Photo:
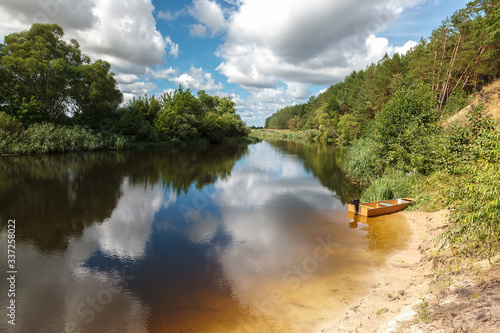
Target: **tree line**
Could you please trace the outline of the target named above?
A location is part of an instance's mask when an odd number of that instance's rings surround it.
[[[126,148],[138,143],[148,144],[163,143],[169,145],[191,141],[220,143],[230,138],[247,137],[250,131],[241,120],[230,97],[210,96],[201,90],[195,97],[189,89],[185,90],[181,87],[171,93],[166,93],[159,97],[151,96],[135,98],[123,104],[123,96],[117,85],[109,63],[102,60],[93,61],[81,51],[77,40],[65,41],[63,29],[58,24],[42,24],[36,23],[29,30],[7,35],[0,45],[0,153],[39,153],[55,151],[87,150],[113,148]]]

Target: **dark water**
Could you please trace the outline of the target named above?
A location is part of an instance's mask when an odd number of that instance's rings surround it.
[[[355,299],[368,291],[373,275],[389,253],[405,246],[409,233],[408,224],[396,214],[353,227],[347,215],[346,202],[358,195],[359,190],[342,176],[337,164],[343,151],[288,142],[264,143],[247,146],[218,146],[162,151],[51,155],[35,157],[0,157],[0,179],[1,261],[0,332],[309,332],[322,323],[344,313]],[[15,297],[8,296],[7,222],[15,218]],[[15,326],[8,324],[8,305],[15,299]]]

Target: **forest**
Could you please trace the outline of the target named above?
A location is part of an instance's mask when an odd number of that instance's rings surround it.
[[[347,146],[343,169],[351,178],[365,187],[361,200],[369,201],[405,197],[416,197],[422,210],[449,209],[448,221],[452,227],[446,230],[441,237],[442,243],[462,254],[478,254],[490,257],[500,250],[500,140],[499,122],[492,115],[499,116],[500,76],[500,2],[496,0],[474,0],[442,22],[429,38],[423,40],[406,54],[385,55],[378,63],[369,65],[366,69],[352,72],[344,81],[331,86],[323,94],[311,97],[307,103],[283,108],[266,120],[266,129],[302,130],[309,141]]]
[[[248,136],[250,131],[241,120],[230,97],[211,96],[200,90],[195,97],[189,89],[178,88],[174,93],[166,93],[161,96],[142,97],[123,103],[123,96],[118,87],[109,63],[102,60],[91,61],[89,57],[81,52],[78,40],[63,41],[64,31],[59,25],[36,23],[29,30],[7,35],[0,47],[0,153],[21,154],[107,149],[121,149],[134,147],[169,146],[185,143],[217,143]]]

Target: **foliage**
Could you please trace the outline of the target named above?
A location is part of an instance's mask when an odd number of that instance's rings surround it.
[[[173,94],[169,93],[163,96],[163,101],[162,108],[158,113],[157,117],[154,122],[154,125],[163,139],[175,141],[183,141],[196,138],[204,137],[208,138],[210,142],[217,143],[223,142],[227,137],[240,137],[247,136],[250,132],[235,111],[235,105],[229,96],[222,98],[215,96],[208,96],[204,91],[200,91],[197,98],[193,96],[190,90],[184,90],[180,86]]]
[[[298,114],[288,121],[288,128],[291,130],[300,130],[302,127],[304,123],[304,121]]]
[[[461,110],[468,105],[469,99],[467,92],[460,90],[457,89],[450,95],[448,100],[446,104],[443,108],[443,116],[450,116],[455,114]]]
[[[1,111],[0,112],[0,153],[5,153],[9,151],[10,147],[18,142],[21,138],[23,127],[21,123],[12,116]]]
[[[285,140],[290,141],[306,141],[306,133],[284,130],[275,130],[259,129],[253,131],[250,135],[253,137],[260,139],[264,139],[270,141],[281,141]]]
[[[42,24],[36,23],[29,30],[10,34],[5,37],[4,43],[0,45],[0,76],[2,84],[0,86],[0,110],[18,117],[25,124],[44,121],[63,123],[69,120],[68,116],[73,115],[81,119],[88,125],[92,125],[101,119],[110,115],[121,101],[122,96],[110,71],[110,64],[101,60],[91,63],[89,58],[81,53],[78,42],[72,39],[69,44],[63,40],[64,34],[63,29],[55,24]]]
[[[342,139],[348,141],[352,141],[357,140],[361,133],[361,126],[354,115],[350,114],[344,114],[340,119],[338,123],[338,131]]]
[[[375,119],[375,129],[374,138],[381,146],[382,156],[378,156],[384,168],[394,168],[407,172],[416,170],[422,174],[426,174],[432,171],[432,163],[436,156],[434,137],[439,128],[436,124],[437,115],[434,111],[435,102],[427,87],[421,85],[413,85],[407,88],[403,87],[396,92],[391,99],[377,115]]]
[[[414,197],[418,193],[417,189],[418,183],[417,174],[406,174],[401,171],[390,170],[383,176],[374,180],[372,184],[363,192],[361,199],[363,202],[367,202],[379,200],[387,200],[397,198]]]
[[[108,147],[99,135],[92,134],[90,130],[77,126],[70,127],[52,124],[51,123],[41,124],[36,123],[31,125],[25,130],[18,134],[18,139],[14,141],[10,141],[9,144],[2,148],[2,153],[29,154],[38,153],[61,152],[102,149]]]
[[[380,143],[369,137],[363,137],[348,148],[347,155],[343,163],[343,168],[351,178],[358,180],[358,181],[368,183],[374,180],[382,174],[382,165],[377,157],[381,156],[382,146]]]
[[[446,231],[441,238],[444,243],[463,253],[479,253],[491,255],[500,250],[500,199],[500,134],[495,128],[496,124],[490,118],[485,116],[483,107],[472,107],[469,116],[470,127],[455,127],[448,137],[446,171],[454,176],[455,183],[446,190],[446,203],[451,209],[449,220],[453,223],[453,227]]]

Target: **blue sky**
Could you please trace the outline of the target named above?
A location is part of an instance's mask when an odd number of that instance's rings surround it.
[[[353,70],[358,70],[379,59],[386,53],[405,52],[423,37],[429,37],[433,29],[456,10],[465,7],[467,1],[423,0],[186,0],[173,1],[145,0],[3,0],[0,4],[0,41],[8,33],[28,29],[33,22],[52,22],[60,24],[64,28],[67,39],[74,38],[80,42],[82,50],[94,60],[103,59],[110,62],[120,88],[126,99],[147,94],[159,95],[174,90],[180,85],[193,91],[203,90],[212,95],[231,96],[236,103],[238,112],[248,125],[263,125],[266,118],[282,107],[305,102],[313,95],[340,81]]]

